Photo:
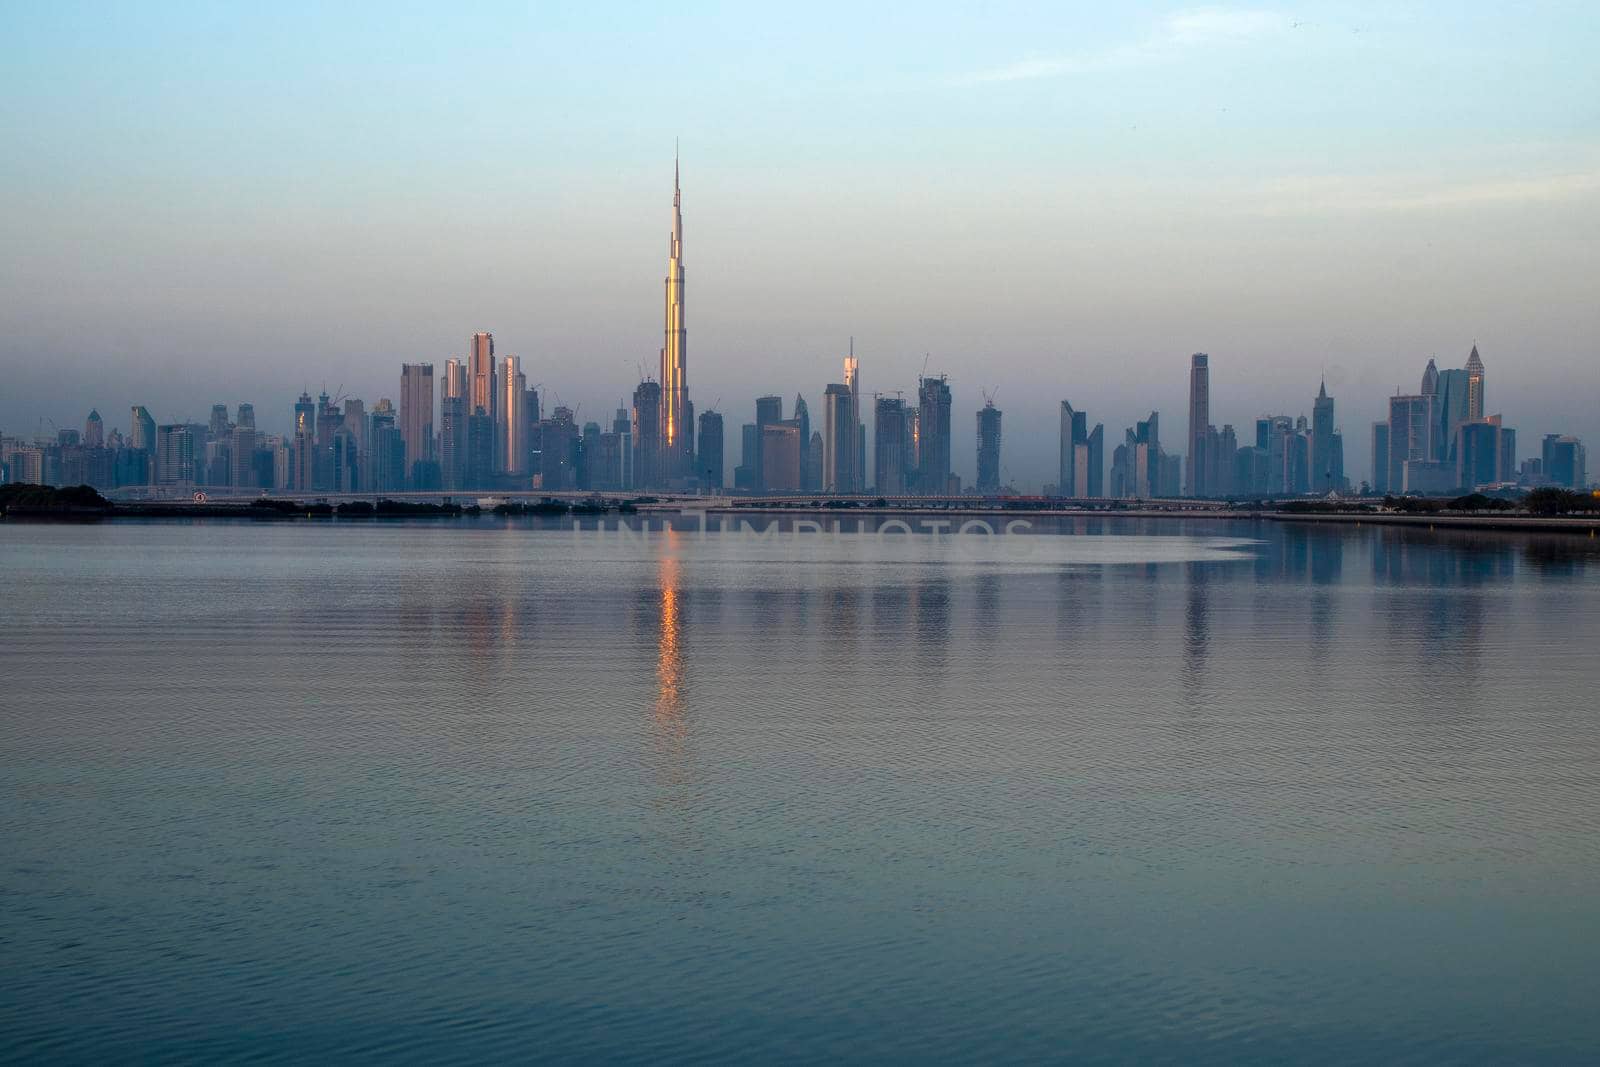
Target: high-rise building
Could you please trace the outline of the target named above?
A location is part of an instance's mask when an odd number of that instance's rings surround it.
[[[130,448],[141,450],[153,457],[156,447],[156,423],[144,405],[134,405],[131,410]]]
[[[1386,485],[1388,492],[1405,492],[1407,483],[1405,465],[1430,462],[1434,454],[1432,435],[1432,419],[1434,394],[1424,393],[1415,395],[1399,395],[1391,397],[1388,437],[1388,463]],[[1429,368],[1433,380],[1424,384],[1437,385],[1437,373],[1430,360]]]
[[[237,427],[252,431],[257,429],[253,405],[242,401],[237,408]]]
[[[1074,446],[1074,487],[1076,497],[1100,498],[1104,496],[1104,425],[1098,422],[1085,440]]]
[[[1580,440],[1574,436],[1554,434],[1548,434],[1543,438],[1541,453],[1541,468],[1543,479],[1551,484],[1574,489],[1587,488],[1586,452]]]
[[[501,438],[498,450],[504,473],[519,478],[529,473],[528,462],[526,411],[526,379],[517,356],[508,355],[501,360],[500,379],[503,397],[500,404],[501,418],[497,431]]]
[[[469,342],[468,371],[470,386],[468,402],[468,415],[486,415],[493,424],[498,422],[498,410],[497,370],[492,333],[480,332],[472,335]]]
[[[990,398],[977,413],[976,489],[980,493],[994,493],[1000,489],[1002,412],[996,408]]]
[[[790,421],[765,424],[761,429],[762,436],[761,453],[763,466],[761,482],[764,491],[774,493],[791,493],[799,491],[802,453],[797,423]]]
[[[227,484],[239,489],[250,489],[263,487],[258,476],[257,456],[259,436],[253,427],[247,427],[241,423],[236,425],[231,434],[230,451],[230,476]]]
[[[814,468],[811,462],[809,443],[812,435],[808,406],[801,394],[797,394],[791,419],[798,428],[801,453],[801,491],[814,491],[820,482],[820,465]]]
[[[1324,495],[1339,488],[1335,470],[1334,437],[1335,401],[1327,395],[1325,378],[1319,387],[1319,392],[1313,403],[1311,453],[1311,491],[1319,495]]]
[[[849,387],[842,383],[833,383],[826,387],[823,400],[823,458],[822,487],[825,492],[842,494],[853,493],[856,483],[853,467],[858,451],[857,436],[852,418],[853,400]]]
[[[1459,427],[1469,419],[1468,375],[1464,370],[1456,369],[1435,370],[1435,391],[1431,395],[1430,425],[1431,459],[1440,462],[1455,463],[1454,451]]]
[[[633,443],[631,414],[628,408],[618,405],[613,422],[613,431],[618,437],[618,448],[621,459],[621,489],[631,489],[636,487],[634,468],[635,457]]]
[[[1485,368],[1474,342],[1465,367],[1467,378],[1467,419],[1476,420],[1484,418],[1485,404]]]
[[[155,481],[157,485],[181,488],[193,486],[196,482],[197,444],[198,437],[192,424],[163,424],[156,429]]]
[[[943,495],[948,491],[951,469],[951,447],[950,428],[951,394],[946,377],[942,375],[936,378],[923,377],[919,379],[918,457],[919,461],[918,492],[927,495]]]
[[[458,491],[467,487],[468,382],[466,365],[462,361],[452,358],[446,361],[440,408],[440,419],[438,441],[441,487],[448,491]]]
[[[874,406],[874,492],[886,496],[903,495],[908,492],[905,436],[909,429],[904,398],[878,396]]]
[[[1148,419],[1137,422],[1134,427],[1126,429],[1124,443],[1114,450],[1112,463],[1110,495],[1114,497],[1147,499],[1162,494],[1169,485],[1171,464],[1164,463],[1165,455],[1160,447],[1159,428],[1159,412],[1152,411]],[[1178,474],[1180,481],[1182,473],[1180,464]]]
[[[669,261],[665,284],[664,343],[660,354],[659,411],[654,421],[661,428],[657,480],[677,483],[686,477],[692,468],[693,430],[687,379],[687,342],[681,199],[678,162],[675,156],[672,230],[669,239]]]
[[[1187,495],[1197,497],[1210,495],[1210,490],[1205,481],[1206,467],[1205,449],[1209,424],[1209,378],[1208,357],[1207,353],[1194,353],[1191,358],[1191,369],[1189,379],[1189,419],[1185,479]]]
[[[1060,403],[1060,434],[1059,441],[1057,494],[1067,499],[1090,495],[1077,479],[1078,457],[1077,447],[1086,443],[1088,437],[1086,412],[1076,411],[1067,399]]]
[[[103,422],[97,411],[92,409],[86,419],[83,437],[84,445],[91,448],[99,448],[104,446],[104,431]]]
[[[495,480],[495,449],[496,437],[493,419],[480,409],[466,418],[466,441],[464,478],[465,488],[480,489],[493,487]]]
[[[662,421],[663,407],[661,383],[647,379],[638,385],[634,393],[631,425],[634,456],[633,471],[635,488],[648,490],[665,488]]]
[[[734,488],[743,491],[754,491],[758,480],[758,473],[755,466],[759,459],[760,427],[753,423],[746,423],[741,426],[741,440],[740,461],[734,471]]]
[[[852,440],[856,442],[851,468],[853,481],[852,491],[857,493],[865,491],[865,449],[861,413],[859,360],[854,356],[852,336],[848,355],[843,360],[843,382],[850,391],[851,401],[850,411],[851,433]]]
[[[1470,490],[1492,485],[1507,478],[1500,470],[1501,450],[1499,416],[1484,419],[1465,421],[1458,429],[1458,440],[1454,450],[1456,457],[1455,485]]]
[[[696,477],[701,489],[720,492],[724,485],[724,434],[723,415],[714,411],[707,411],[698,415],[698,428],[699,436],[696,453]]]
[[[764,431],[765,426],[783,421],[782,411],[783,403],[781,396],[768,395],[757,398],[755,423],[759,431]],[[765,464],[761,454],[765,441],[764,432],[758,432],[756,443],[757,450],[753,459],[753,472],[755,479],[755,487],[759,492],[766,489],[764,479]]]
[[[412,487],[421,488],[418,474],[419,466],[431,463],[434,459],[434,425],[433,421],[434,401],[433,364],[429,363],[402,364],[401,399],[399,417],[399,428],[404,448],[404,468],[408,482]]]

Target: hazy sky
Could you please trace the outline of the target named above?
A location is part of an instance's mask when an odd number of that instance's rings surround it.
[[[970,480],[980,388],[996,390],[1005,415],[1005,465],[1020,486],[1054,480],[1058,401],[1065,397],[1106,425],[1109,448],[1133,420],[1158,407],[1168,448],[1182,449],[1188,353],[1211,353],[1213,421],[1248,428],[1260,413],[1306,413],[1325,368],[1355,479],[1368,475],[1369,426],[1397,385],[1413,392],[1427,357],[1458,366],[1475,340],[1487,365],[1489,406],[1517,428],[1524,457],[1545,431],[1577,432],[1600,443],[1600,4],[1232,5],[783,5],[426,5],[0,4],[0,431],[31,434],[42,416],[78,425],[91,404],[125,430],[130,403],[146,403],[158,419],[204,418],[213,402],[253,401],[264,430],[283,430],[302,385],[398,398],[398,364],[463,355],[469,333],[484,328],[583,420],[601,416],[657,366],[675,136],[682,139],[691,394],[702,411],[721,398],[732,458],[758,392],[805,393],[815,416],[853,333],[866,390],[912,390],[925,357],[955,390],[955,468]]]

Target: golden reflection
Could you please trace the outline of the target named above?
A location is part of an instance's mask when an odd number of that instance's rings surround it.
[[[659,559],[658,576],[660,603],[657,668],[658,691],[655,712],[657,726],[678,735],[682,732],[684,671],[680,610],[680,562],[670,550],[678,535],[668,530],[665,535],[669,549]]]

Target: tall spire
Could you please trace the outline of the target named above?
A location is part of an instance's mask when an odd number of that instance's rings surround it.
[[[675,139],[674,169],[673,216],[665,290],[664,342],[661,351],[661,429],[665,454],[661,469],[668,483],[688,476],[692,465],[692,438],[687,390],[686,326],[683,259],[680,167],[677,144]]]

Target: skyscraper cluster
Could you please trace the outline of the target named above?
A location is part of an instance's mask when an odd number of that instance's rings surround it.
[[[206,422],[157,423],[145,407],[134,406],[126,436],[91,411],[82,430],[58,428],[31,441],[0,435],[0,479],[109,487],[152,486],[168,491],[206,488],[321,493],[511,491],[724,491],[726,440],[721,412],[696,413],[688,389],[688,343],[681,180],[675,161],[658,376],[645,376],[605,426],[558,402],[548,413],[519,356],[497,353],[493,333],[471,334],[463,356],[446,358],[437,390],[433,363],[402,363],[398,408],[385,396],[368,410],[361,399],[303,392],[295,403],[289,434],[258,433],[252,404],[214,405]],[[1210,355],[1196,352],[1189,358],[1187,431],[1182,456],[1164,451],[1157,411],[1127,429],[1106,463],[1104,424],[1089,428],[1087,413],[1061,400],[1057,480],[1044,494],[1068,499],[1241,498],[1342,494],[1351,491],[1333,399],[1323,381],[1306,415],[1257,417],[1253,439],[1240,443],[1232,424],[1213,425]],[[950,497],[963,491],[952,465],[952,394],[947,376],[919,374],[913,395],[883,392],[871,396],[872,447],[869,458],[860,361],[852,338],[839,380],[824,386],[817,425],[802,394],[785,417],[783,396],[758,397],[754,422],[742,426],[732,489],[752,493]],[[1373,467],[1367,490],[1378,493],[1437,493],[1518,484],[1587,485],[1586,457],[1581,440],[1547,434],[1539,456],[1517,463],[1516,432],[1485,411],[1486,369],[1475,344],[1462,367],[1442,369],[1429,359],[1417,392],[1390,397],[1388,417],[1372,427]],[[1013,493],[1002,450],[1002,413],[988,393],[976,417],[976,494]]]
[[[1486,369],[1474,343],[1463,367],[1440,369],[1434,359],[1427,361],[1416,393],[1397,393],[1389,399],[1388,418],[1372,425],[1372,490],[1379,493],[1424,494],[1507,485],[1556,485],[1578,488],[1587,484],[1582,444],[1575,439],[1548,434],[1541,456],[1518,463],[1516,431],[1504,425],[1501,415],[1486,415]],[[1551,465],[1552,455],[1563,457]]]

